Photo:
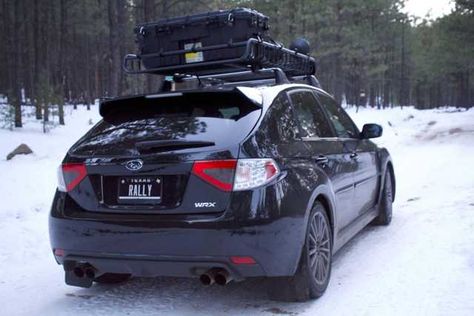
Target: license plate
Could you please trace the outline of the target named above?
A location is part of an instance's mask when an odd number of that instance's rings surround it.
[[[119,178],[118,189],[118,200],[120,203],[147,204],[156,204],[161,202],[162,194],[162,181],[160,177],[123,177]]]

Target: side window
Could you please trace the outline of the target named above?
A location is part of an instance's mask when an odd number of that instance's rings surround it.
[[[314,95],[311,91],[298,91],[290,94],[291,99],[296,116],[300,124],[300,126],[305,136],[310,137],[333,137],[333,135],[329,123],[320,107],[317,103],[317,101]]]
[[[344,138],[358,138],[359,133],[355,125],[351,119],[345,111],[339,106],[336,103],[333,99],[325,95],[319,94],[318,96],[322,106],[327,112],[331,122],[336,130],[337,137]]]
[[[260,129],[266,136],[262,135],[265,139],[269,139],[275,142],[288,142],[296,140],[298,128],[288,99],[286,93],[282,93],[276,97],[265,116],[262,123],[262,127]]]

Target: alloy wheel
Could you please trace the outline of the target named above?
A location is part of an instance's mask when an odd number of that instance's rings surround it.
[[[331,261],[330,233],[327,221],[323,214],[316,212],[311,220],[309,231],[309,255],[310,269],[318,285],[323,285],[326,281],[329,272]]]

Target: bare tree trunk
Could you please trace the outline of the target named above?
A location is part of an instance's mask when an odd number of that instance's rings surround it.
[[[19,1],[15,1],[14,4],[14,43],[12,51],[13,68],[13,80],[11,86],[11,91],[13,98],[12,102],[14,106],[15,110],[15,127],[19,128],[22,127],[21,98],[21,85],[19,76],[20,64],[19,65],[20,46],[19,31],[21,26],[20,3]]]
[[[0,3],[0,42],[4,44],[0,48],[0,66],[6,65],[8,60],[6,48],[7,40],[7,31],[6,16],[7,12],[6,8],[7,8],[5,0],[1,0]],[[0,91],[6,91],[9,83],[8,73],[5,68],[4,73],[0,77]]]
[[[59,93],[58,111],[59,121],[59,125],[65,125],[64,114],[64,97],[67,85],[66,84],[66,76],[62,73],[66,68],[65,55],[66,57],[66,51],[65,47],[66,43],[67,29],[65,25],[67,12],[66,9],[66,0],[60,0],[60,30],[59,53],[60,67],[59,72],[59,76],[61,76],[61,87]]]
[[[34,40],[34,70],[33,74],[34,90],[34,97],[35,107],[36,111],[35,112],[37,121],[42,119],[42,111],[40,102],[38,97],[39,75],[40,70],[39,63],[40,58],[39,55],[40,27],[39,16],[40,18],[39,6],[38,1],[34,1],[34,18],[33,22],[34,28],[33,34]]]
[[[469,68],[466,72],[466,78],[467,96],[467,106],[469,107],[474,106],[474,100],[472,100],[472,93],[470,85],[470,73]]]
[[[75,84],[71,84],[70,88],[71,92],[70,94],[72,101],[74,105],[74,109],[77,109],[77,103],[80,102],[80,95],[81,97],[80,87],[78,84],[77,80],[73,80]],[[70,66],[71,74],[75,74],[77,76],[80,72],[79,67],[79,63],[77,62],[72,62]],[[72,26],[72,43],[77,43],[79,39],[76,25],[74,23]],[[76,58],[76,56],[73,57]]]
[[[49,106],[48,102],[44,102],[43,105],[43,122],[49,122]]]
[[[32,47],[31,26],[31,13],[29,9],[29,5],[28,1],[21,1],[22,21],[20,30],[17,30],[22,34],[21,47],[21,53],[22,59],[20,68],[22,73],[21,77],[23,78],[24,94],[25,103],[30,99],[31,99],[33,87],[32,76],[32,63],[31,52],[33,51]]]
[[[405,57],[405,34],[406,20],[402,20],[402,28],[401,49],[401,56],[400,77],[400,94],[399,98],[400,102],[400,107],[403,108],[406,104],[406,88],[405,90],[406,85],[405,80],[406,80],[405,75],[405,62],[406,64]]]
[[[342,74],[341,59],[340,52],[335,53],[334,69],[333,78],[334,96],[338,104],[340,104],[342,100],[343,86],[343,81],[341,80],[344,76]],[[342,23],[343,23],[342,19],[342,15],[343,5],[338,0],[335,5],[336,15],[336,45],[339,46],[341,42]]]
[[[64,114],[64,103],[63,99],[61,99],[58,104],[58,108],[59,124],[61,125],[65,125]]]
[[[118,44],[115,48],[117,56],[118,62],[114,66],[117,70],[118,74],[117,95],[123,95],[126,91],[126,84],[123,71],[121,71],[122,58],[127,53],[126,49],[125,42],[126,41],[120,40],[127,32],[126,28],[127,24],[126,0],[116,0],[117,8],[117,26],[116,33],[117,44]]]
[[[109,43],[110,65],[110,73],[109,96],[117,96],[119,91],[120,67],[120,55],[119,44],[117,16],[117,0],[108,0],[108,7],[109,29]]]
[[[390,100],[390,81],[386,79],[390,77],[386,71],[384,74],[383,93],[383,102],[382,106],[384,110],[386,108],[389,106]]]
[[[374,84],[373,82],[369,84],[369,103],[370,107],[374,108],[375,106],[376,98],[376,94]]]

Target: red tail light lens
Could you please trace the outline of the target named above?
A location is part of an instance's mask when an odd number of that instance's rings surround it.
[[[256,262],[252,257],[246,256],[233,256],[231,257],[230,258],[232,263],[238,265],[251,265],[256,264]]]
[[[68,192],[75,188],[87,175],[87,171],[85,165],[81,163],[70,163],[61,165],[58,169],[58,190],[64,192]]]
[[[234,174],[237,163],[237,160],[211,160],[209,161],[196,161],[193,166],[192,172],[197,176],[207,182],[224,191],[232,191]]]
[[[63,257],[64,255],[64,250],[59,248],[55,248],[57,249],[54,249],[54,255],[58,257]]]

